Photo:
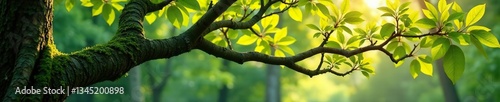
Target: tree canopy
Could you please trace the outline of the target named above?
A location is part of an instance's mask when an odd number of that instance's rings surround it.
[[[118,24],[116,33],[110,41],[67,54],[57,50],[52,40],[48,40],[47,45],[40,56],[44,57],[39,63],[41,67],[34,72],[42,75],[33,79],[37,82],[44,82],[34,86],[53,86],[75,84],[70,86],[85,86],[106,80],[116,80],[126,73],[133,67],[150,60],[164,58],[169,58],[195,50],[199,50],[211,55],[241,64],[250,61],[262,62],[268,64],[280,65],[311,77],[326,73],[342,76],[358,71],[367,77],[375,73],[374,68],[364,53],[371,51],[377,51],[386,55],[397,67],[402,65],[406,59],[412,59],[410,63],[410,74],[415,78],[421,73],[432,77],[433,69],[433,62],[439,59],[443,59],[444,70],[449,79],[454,83],[461,77],[464,72],[466,61],[463,49],[458,46],[474,45],[480,54],[487,58],[489,57],[482,45],[493,48],[500,48],[499,40],[490,32],[490,28],[475,24],[483,17],[487,4],[480,4],[465,12],[458,3],[441,0],[435,6],[428,2],[424,2],[427,9],[410,9],[411,2],[399,2],[399,0],[386,0],[386,6],[378,7],[384,20],[376,21],[362,18],[363,12],[350,10],[351,6],[350,0],[346,0],[342,2],[334,2],[330,0],[150,0],[79,0],[54,0],[54,4],[63,4],[67,11],[71,11],[77,5],[92,8],[91,16],[102,16],[108,25]],[[302,49],[298,51],[290,46],[298,42],[297,38],[290,36],[299,33],[291,32],[287,26],[278,26],[286,16],[294,20],[293,24],[300,24],[305,28],[315,31],[304,35],[313,36],[321,44],[309,49]],[[185,31],[176,36],[162,39],[150,39],[145,36],[143,23],[144,19],[150,24],[156,22],[165,17],[174,27]],[[313,68],[307,68],[297,63],[318,54],[322,56],[317,61],[318,65]],[[76,76],[65,77],[59,83],[55,78],[43,77],[43,75],[84,75],[80,72],[89,73],[84,81],[79,81],[80,77]],[[303,23],[304,17],[312,17],[320,20],[317,24]],[[235,49],[237,45],[248,46],[256,46],[246,52]],[[26,86],[22,79],[20,84],[16,83],[8,87]],[[19,82],[18,78],[26,78],[26,76],[15,77],[11,83]],[[15,98],[17,95],[7,95],[3,98]],[[419,19],[419,12],[423,12],[424,17]],[[104,64],[97,64],[106,60],[111,62]],[[427,50],[431,53],[427,55],[423,50]]]

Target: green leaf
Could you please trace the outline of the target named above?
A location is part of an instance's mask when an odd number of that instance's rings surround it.
[[[376,8],[386,13],[390,14],[390,16],[394,15],[395,13],[395,11],[387,7],[378,7],[380,8]]]
[[[401,5],[399,7],[400,10],[403,9],[407,8],[411,3],[412,2],[406,2]]]
[[[397,0],[394,1],[396,2],[391,2],[391,0],[386,0],[386,5],[389,7],[391,8],[389,9],[396,10],[398,6],[396,5],[399,5],[399,1]]]
[[[277,42],[275,43],[278,45],[289,45],[295,42],[296,40],[296,39],[290,36],[287,36],[283,38]]]
[[[103,17],[107,23],[109,25],[110,25],[114,22],[115,18],[115,14],[113,9],[111,5],[107,4],[105,4],[103,8],[103,12],[102,13]]]
[[[469,45],[467,40],[471,38],[470,37],[469,35],[457,32],[452,32],[448,34],[451,39],[456,42],[460,44],[461,45]]]
[[[500,48],[500,45],[497,38],[491,33],[484,30],[473,30],[469,33],[473,36],[479,40],[479,42],[480,42],[485,45],[489,47],[498,48]]]
[[[325,17],[327,17],[329,14],[330,16],[328,8],[324,5],[320,3],[316,3],[316,6],[319,10],[320,13],[321,11],[320,16],[321,14]]]
[[[432,76],[433,72],[432,59],[431,57],[424,55],[418,57],[418,61],[420,66],[420,68],[419,68],[422,73],[427,75]]]
[[[362,14],[361,12],[357,11],[352,11],[348,12],[344,17],[346,18],[351,17],[359,18]]]
[[[460,78],[463,73],[465,65],[465,59],[463,51],[457,46],[455,45],[451,45],[449,49],[443,59],[443,66],[446,74],[451,81],[452,81],[454,85],[459,78]]]
[[[148,13],[147,15],[146,13],[145,19],[146,17],[146,21],[150,24],[151,24],[155,21],[157,17],[156,14],[152,13]]]
[[[435,15],[430,11],[426,9],[424,9],[422,10],[425,16],[426,17],[430,19],[436,20],[438,18],[434,16],[438,16],[436,15]]]
[[[287,36],[287,27],[284,28],[276,32],[274,36],[273,42],[276,42],[274,43],[278,42],[283,38]]]
[[[346,43],[345,40],[344,33],[343,35],[343,30],[342,29],[338,29],[336,30],[337,34],[336,33],[337,37],[337,40],[342,44]]]
[[[199,1],[193,0],[176,0],[176,3],[188,8],[195,10],[201,10],[200,7],[199,3],[197,2]]]
[[[443,13],[444,11],[445,13],[446,9],[447,5],[446,0],[439,0],[438,4],[438,8],[439,12]]]
[[[370,77],[369,73],[365,71],[361,71],[364,76],[368,78]],[[347,1],[348,1],[349,0],[347,0]]]
[[[426,1],[425,0],[425,4],[427,8],[427,11],[428,9],[433,16],[433,18],[437,18],[438,12],[434,6],[430,3]]]
[[[315,25],[313,24],[307,24],[306,26],[310,28],[311,29],[318,30],[316,31],[321,31],[321,29]]]
[[[91,1],[89,0],[81,0],[82,4],[81,5],[85,7],[92,7],[93,5]]]
[[[338,42],[334,41],[328,41],[327,44],[324,44],[328,47],[337,48],[342,48],[340,44]]]
[[[487,59],[488,59],[488,58],[487,54],[483,48],[483,47],[476,37],[475,36],[471,36],[473,37],[470,37],[470,40],[471,42],[483,56]]]
[[[318,32],[314,34],[313,37],[314,38],[316,38],[320,36],[321,34],[322,33]]]
[[[433,40],[431,37],[425,37],[421,40],[420,45],[420,47],[425,48],[431,47],[433,43],[432,44]]]
[[[341,4],[341,8],[340,9],[342,14],[348,13],[347,12],[350,7],[349,8],[350,4],[350,0],[344,0]]]
[[[351,35],[352,35],[352,33],[351,29],[345,26],[339,26],[339,28],[340,28],[344,31]]]
[[[294,55],[295,54],[293,50],[289,47],[287,46],[279,45],[279,49],[283,50],[284,52],[290,54],[290,55]]]
[[[70,12],[71,10],[74,6],[74,4],[75,0],[66,0],[65,2],[65,6],[67,11]]]
[[[182,13],[178,7],[176,6],[170,6],[169,8],[168,6],[167,13],[167,17],[168,19],[175,27],[180,28],[182,24]]]
[[[121,12],[122,11],[124,7],[118,3],[113,3],[110,5],[114,6],[112,7]]]
[[[391,36],[392,34],[395,30],[395,25],[391,23],[387,23],[383,25],[380,31],[380,33],[383,38]]]
[[[261,22],[262,26],[266,29],[275,28],[277,25],[279,20],[279,16],[277,15],[272,15],[267,17],[262,19]]]
[[[289,16],[294,20],[300,22],[302,22],[302,13],[300,9],[301,8],[295,7],[291,8],[288,10],[288,12]]]
[[[431,49],[431,53],[433,60],[436,60],[444,56],[449,48],[450,46],[450,41],[448,39],[444,38],[437,38],[439,39],[435,40],[433,44]]]
[[[466,18],[465,22],[465,26],[469,26],[475,23],[481,19],[484,14],[485,10],[485,5],[487,4],[481,4],[483,5],[478,5],[472,8],[467,15]]]
[[[91,1],[94,6],[92,8],[92,16],[96,16],[102,13],[103,12],[103,8],[104,4],[101,0],[91,0]]]
[[[364,20],[358,17],[346,17],[344,20],[344,22],[351,24],[358,24],[364,21]]]
[[[423,18],[421,19],[417,21],[416,20],[416,24],[418,27],[427,28],[425,29],[430,29],[436,27],[436,23],[435,21],[428,18]]]
[[[410,65],[410,73],[414,79],[418,76],[418,70],[420,70],[420,64],[417,60],[413,60]]]
[[[393,55],[396,60],[401,58],[405,56],[406,56],[406,51],[404,47],[403,46],[399,46],[395,49],[394,54],[395,55]]]
[[[280,50],[275,50],[275,53],[274,53],[276,57],[285,57],[285,54]]]
[[[386,50],[390,52],[392,52],[398,47],[399,43],[398,41],[392,41],[386,46]]]
[[[243,35],[243,37],[242,35],[236,43],[242,45],[249,45],[255,42],[258,38],[259,37],[255,36]]]
[[[446,21],[447,22],[457,19],[461,18],[464,14],[465,13],[459,12],[455,13],[454,13],[450,15]]]
[[[457,4],[459,3],[453,2],[452,10],[455,12],[463,12],[461,7],[459,7],[461,6]]]
[[[359,28],[355,28],[354,31],[359,34],[362,35],[367,35],[368,33],[363,30],[364,29]]]
[[[483,30],[488,32],[492,30],[484,26],[473,25],[473,26],[468,27],[466,31],[467,32],[469,32],[475,30]]]

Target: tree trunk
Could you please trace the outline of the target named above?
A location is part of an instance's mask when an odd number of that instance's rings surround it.
[[[40,62],[44,57],[48,57],[43,54],[48,52],[47,48],[55,48],[49,45],[53,44],[52,35],[52,23],[53,17],[52,4],[52,0],[2,0],[0,3],[0,15],[3,19],[0,19],[0,49],[0,61],[0,67],[2,71],[0,71],[1,78],[0,85],[0,96],[5,100],[14,100],[21,101],[20,98],[31,96],[35,97],[29,97],[29,100],[41,100],[43,95],[35,95],[15,94],[17,88],[29,87],[33,86],[34,88],[41,89],[44,87],[56,87],[53,85],[47,85],[48,82],[37,84],[33,83],[43,81],[48,76],[40,76],[32,77],[33,73],[38,73],[44,69],[40,69],[42,62]],[[49,96],[42,99],[63,99],[59,97],[52,97],[44,94],[43,96]],[[56,78],[61,78],[61,76],[57,76]]]
[[[266,65],[267,69],[266,67],[266,100],[264,101],[269,102],[281,102],[280,85],[280,68],[276,65]],[[274,48],[271,52],[271,54],[274,55]]]
[[[143,22],[145,14],[161,9],[171,2],[165,1],[158,4],[154,4],[148,0],[130,0],[128,4],[123,9],[118,22],[119,28],[114,37],[109,42],[91,47],[68,54],[62,53],[57,50],[54,44],[52,35],[53,7],[53,0],[1,0],[0,3],[0,36],[0,79],[0,100],[7,101],[63,101],[68,95],[73,94],[67,91],[76,87],[81,87],[108,80],[115,80],[119,78],[135,66],[142,63],[153,59],[168,58],[182,54],[193,50],[204,33],[214,20],[222,14],[236,0],[223,0],[218,2],[213,7],[185,32],[177,36],[165,39],[157,39],[151,40],[144,37]],[[41,90],[45,88],[49,88],[53,89],[60,88],[65,89],[66,93],[54,94],[16,94],[16,91],[24,89],[28,89]]]
[[[455,84],[454,86],[451,81],[447,76],[444,70],[443,63],[443,59],[438,59],[436,62],[436,68],[438,72],[439,81],[440,81],[444,96],[445,96],[445,101],[448,102],[459,102],[459,100],[457,92],[455,88]]]
[[[136,67],[134,68],[129,71],[130,83],[130,88],[132,89],[130,89],[132,102],[141,102],[145,101],[142,99],[144,99],[143,95],[141,91],[141,69],[140,71],[139,67]]]
[[[223,83],[221,89],[219,91],[218,102],[227,102],[229,91],[229,89],[227,85],[225,84],[227,83]],[[223,67],[221,69],[222,72],[227,72],[229,68],[229,61],[225,60],[222,61]]]

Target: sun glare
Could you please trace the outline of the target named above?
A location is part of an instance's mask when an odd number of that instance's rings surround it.
[[[384,1],[382,0],[364,0],[364,1],[366,4],[367,5],[371,8],[377,8],[383,5],[384,3]]]

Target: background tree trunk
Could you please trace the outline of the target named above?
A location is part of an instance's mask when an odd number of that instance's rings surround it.
[[[267,64],[266,67],[267,67],[266,70],[266,100],[264,101],[269,102],[281,102],[280,79],[280,70],[279,66],[275,65],[273,65]],[[271,55],[274,55],[274,48],[271,52]]]
[[[144,101],[144,97],[141,91],[141,69],[140,71],[139,67],[134,67],[136,68],[132,68],[129,72],[130,81],[131,95],[130,93],[132,101],[133,102],[142,102]]]
[[[436,60],[434,67],[437,72],[441,85],[445,99],[446,102],[459,102],[459,100],[457,92],[455,88],[455,85],[452,84],[451,80],[447,77],[445,71],[444,72],[443,61],[442,57],[441,59]],[[422,9],[427,9],[423,0],[418,0],[419,4]],[[454,0],[445,0],[449,3],[453,1]],[[425,0],[427,1],[432,3],[432,0]],[[423,13],[420,14],[423,15]]]

